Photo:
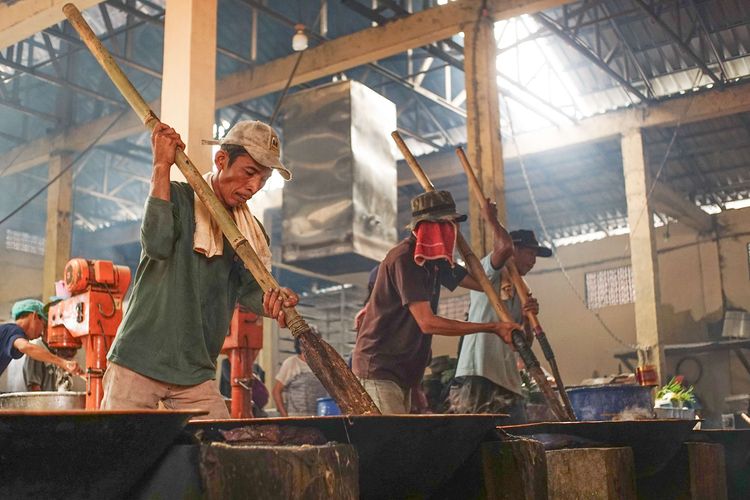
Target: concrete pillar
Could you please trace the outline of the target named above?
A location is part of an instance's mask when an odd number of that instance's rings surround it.
[[[70,258],[72,234],[72,203],[73,169],[66,171],[56,182],[51,184],[47,191],[47,214],[45,248],[43,271],[42,299],[46,301],[50,296],[55,294],[55,281],[63,279],[63,268]],[[70,154],[60,153],[52,156],[49,163],[48,176],[50,180],[58,175],[73,159]]]
[[[504,193],[504,173],[500,125],[499,100],[497,83],[496,50],[493,24],[489,18],[483,18],[479,22],[468,27],[464,33],[465,78],[467,117],[467,155],[473,167],[485,195],[497,202],[499,218],[504,224],[506,216]],[[491,228],[487,227],[481,217],[478,204],[473,196],[469,196],[471,243],[472,249],[482,257],[492,249],[493,237]]]
[[[186,152],[201,172],[210,171],[212,164],[211,146],[201,146],[201,139],[212,139],[215,114],[217,0],[167,0],[164,33],[164,55],[160,119],[175,128],[186,144]],[[178,170],[173,166],[172,179],[183,179]]]
[[[659,312],[660,298],[658,264],[655,242],[655,232],[653,226],[653,210],[649,203],[648,194],[651,182],[644,154],[641,130],[632,130],[622,136],[621,145],[628,215],[630,251],[635,293],[636,338],[639,345],[647,347],[647,351],[639,354],[639,360],[643,355],[645,363],[655,365],[661,383],[664,372],[665,362],[663,347],[660,337],[662,333]]]
[[[548,476],[548,494],[550,500],[576,500],[580,499],[601,500],[635,500],[636,496],[635,470],[632,449],[627,447],[621,448],[588,448],[555,450],[546,452]]]

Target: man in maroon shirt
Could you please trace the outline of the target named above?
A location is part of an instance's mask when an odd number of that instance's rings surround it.
[[[460,222],[465,220],[467,216],[458,214],[451,194],[443,190],[421,194],[412,200],[412,234],[389,251],[379,268],[372,293],[364,315],[352,356],[352,369],[383,414],[410,413],[410,390],[419,383],[431,356],[431,335],[458,336],[480,332],[493,332],[509,343],[512,330],[522,328],[516,323],[475,323],[452,320],[435,315],[442,285],[453,291],[458,285],[480,291],[478,283],[462,267],[453,263],[453,251]],[[512,242],[507,234],[495,240],[495,249],[505,260],[512,252]],[[496,211],[493,205],[489,210]]]

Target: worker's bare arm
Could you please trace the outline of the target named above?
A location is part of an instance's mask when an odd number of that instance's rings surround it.
[[[512,240],[508,232],[500,223],[498,218],[497,205],[493,202],[487,199],[487,203],[481,208],[483,216],[490,226],[494,235],[493,244],[493,249],[491,253],[491,263],[494,269],[500,269],[504,266],[507,259],[513,255],[513,245]]]
[[[13,347],[22,353],[38,361],[39,361],[56,365],[72,374],[79,374],[81,370],[78,364],[75,360],[66,360],[53,354],[44,348],[33,344],[24,338],[18,338],[13,342]]]
[[[494,333],[500,337],[507,343],[511,344],[511,334],[514,329],[518,330],[522,330],[522,326],[518,324],[501,322],[493,323],[480,323],[457,321],[441,317],[434,314],[428,301],[412,302],[408,306],[411,313],[421,330],[425,334],[429,334],[445,336],[461,336],[474,333],[485,332]]]

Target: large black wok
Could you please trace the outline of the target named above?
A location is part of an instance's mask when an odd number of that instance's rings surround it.
[[[562,422],[540,423],[500,427],[509,434],[526,436],[543,442],[546,449],[607,446],[616,447],[632,447],[637,477],[644,477],[653,475],[663,468],[678,451],[696,424],[695,420],[657,419],[646,420]]]
[[[95,411],[73,410],[48,412],[32,411],[5,411],[0,411],[0,498],[37,498],[106,499],[123,497],[174,440],[191,417],[203,413],[192,411]]]
[[[328,440],[354,444],[359,456],[360,493],[363,498],[384,498],[427,497],[441,486],[473,452],[489,431],[493,430],[503,415],[379,415],[375,416],[343,416],[240,420],[192,421],[186,428],[187,432],[197,433],[203,440],[223,440],[219,431],[249,425],[284,425],[318,428]]]

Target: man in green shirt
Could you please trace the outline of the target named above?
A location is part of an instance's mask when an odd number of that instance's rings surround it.
[[[175,148],[185,148],[179,136],[169,125],[159,124],[152,133],[153,165],[150,195],[146,202],[141,229],[142,254],[135,276],[130,303],[108,356],[109,362],[104,378],[102,409],[156,409],[160,403],[170,409],[202,409],[210,411],[206,418],[230,418],[227,408],[215,382],[216,360],[222,346],[236,302],[259,314],[277,319],[282,328],[286,325],[281,305],[296,306],[297,296],[288,289],[268,291],[265,295],[187,183],[170,182],[169,171],[175,160]],[[246,202],[262,188],[275,169],[288,181],[292,175],[280,162],[279,138],[270,126],[256,121],[242,121],[235,125],[220,143],[221,147],[213,159],[217,172],[204,176],[218,198],[225,206],[262,261],[270,268],[270,253],[262,225],[250,214]]]

